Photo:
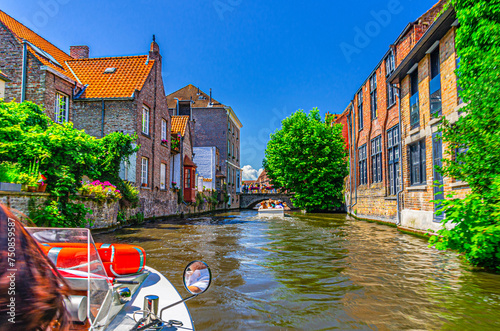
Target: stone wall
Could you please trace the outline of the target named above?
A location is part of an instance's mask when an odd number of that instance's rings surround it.
[[[141,199],[138,207],[132,208],[121,209],[118,201],[113,201],[109,200],[103,203],[88,197],[83,197],[79,196],[75,203],[80,202],[92,210],[92,214],[87,215],[87,219],[92,220],[92,229],[106,229],[115,227],[121,225],[117,218],[119,212],[122,212],[126,221],[134,221],[138,214],[146,220],[153,219],[159,219],[177,215],[179,216],[210,211],[210,205],[206,203],[199,207],[195,207],[194,205],[178,204],[176,194],[173,190],[168,191],[169,197],[168,201],[159,200],[150,202],[150,199]],[[20,218],[24,224],[28,224],[28,218],[30,205],[36,207],[42,205],[50,198],[50,194],[46,193],[14,192],[10,192],[0,191],[0,203],[8,207]]]

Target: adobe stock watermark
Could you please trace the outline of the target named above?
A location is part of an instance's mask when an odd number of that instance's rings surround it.
[[[218,15],[220,19],[220,20],[224,20],[224,16],[226,12],[231,12],[242,3],[243,0],[215,0],[213,3],[214,8]]]
[[[30,18],[24,17],[23,16],[22,21],[36,32],[37,30],[42,28],[47,25],[50,19],[56,17],[59,13],[61,6],[67,4],[72,0],[41,0],[37,2],[40,8],[41,9],[32,14]]]
[[[8,293],[9,298],[7,308],[8,321],[13,324],[17,323],[16,322],[16,296],[15,298],[16,290],[16,271],[17,273],[16,264],[16,242],[15,223],[14,219],[8,218],[7,228],[8,232],[8,238],[7,259],[8,267],[6,276],[9,285],[8,289]]]
[[[367,48],[373,39],[381,33],[382,29],[386,27],[391,23],[393,15],[401,13],[404,9],[399,0],[390,0],[387,4],[387,9],[382,9],[377,12],[373,10],[369,12],[373,19],[365,24],[364,30],[357,26],[354,27],[355,35],[352,44],[350,43],[343,42],[339,45],[347,62],[350,63],[354,54],[360,54],[362,49]]]

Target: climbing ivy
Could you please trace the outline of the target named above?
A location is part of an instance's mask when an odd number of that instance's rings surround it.
[[[458,83],[461,89],[460,96],[467,105],[460,110],[465,113],[457,122],[451,123],[445,119],[441,127],[443,140],[448,146],[446,158],[441,169],[444,175],[467,182],[471,192],[462,200],[451,194],[441,201],[445,217],[443,224],[450,228],[439,231],[440,237],[431,238],[430,243],[439,249],[451,248],[460,251],[472,264],[500,271],[500,50],[500,0],[452,0],[451,4],[455,9],[459,23],[456,35],[456,49],[460,64],[457,70]]]

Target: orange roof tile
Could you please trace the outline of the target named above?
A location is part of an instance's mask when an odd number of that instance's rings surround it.
[[[171,128],[171,132],[172,134],[179,133],[183,136],[185,135],[185,132],[189,118],[189,116],[185,115],[181,116],[172,116]]]
[[[173,98],[178,98],[180,101],[185,100],[193,100],[192,108],[207,108],[210,101],[210,97],[205,93],[198,88],[191,84],[190,84],[168,95],[167,98],[168,108],[176,108],[176,103],[177,101]],[[212,98],[212,107],[217,108],[227,107],[216,100]],[[198,96],[198,90],[200,94]]]
[[[73,59],[72,57],[61,50],[16,20],[0,10],[0,21],[7,29],[11,31],[15,38],[21,43],[24,39],[36,47],[28,46],[28,50],[40,60],[43,64],[48,66],[62,74],[74,80],[74,77],[67,67],[65,61]],[[38,48],[54,58],[57,63],[53,61],[45,55],[35,49]]]
[[[76,59],[67,62],[69,67],[73,70],[74,74],[78,77],[82,84],[88,84],[85,94],[85,98],[113,98],[132,97],[135,90],[141,90],[153,66],[155,60],[150,60],[147,55],[141,55],[139,56],[107,57],[101,58]],[[111,73],[105,73],[106,68],[115,68],[116,70]]]

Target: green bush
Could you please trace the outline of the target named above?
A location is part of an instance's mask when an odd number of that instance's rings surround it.
[[[87,224],[92,225],[90,221],[85,219],[87,214],[92,214],[92,210],[85,207],[83,203],[61,202],[54,200],[49,200],[45,204],[31,210],[29,214],[30,219],[38,226],[47,227],[85,227]]]
[[[0,161],[6,161],[18,163],[24,173],[28,173],[36,159],[38,169],[47,179],[47,191],[57,198],[59,213],[56,213],[53,204],[44,210],[51,218],[47,223],[54,224],[63,224],[57,217],[68,217],[67,223],[74,223],[74,215],[79,215],[83,209],[75,207],[69,202],[70,196],[78,191],[82,183],[82,176],[118,184],[122,182],[119,176],[119,168],[122,161],[129,158],[140,147],[134,147],[137,137],[116,132],[99,139],[86,134],[83,130],[78,130],[73,127],[73,123],[56,124],[43,113],[43,108],[31,102],[11,103],[0,103]],[[85,223],[84,217],[79,220]]]
[[[1,162],[0,165],[0,182],[13,183],[22,183],[21,178],[21,168],[19,164],[10,162]]]

